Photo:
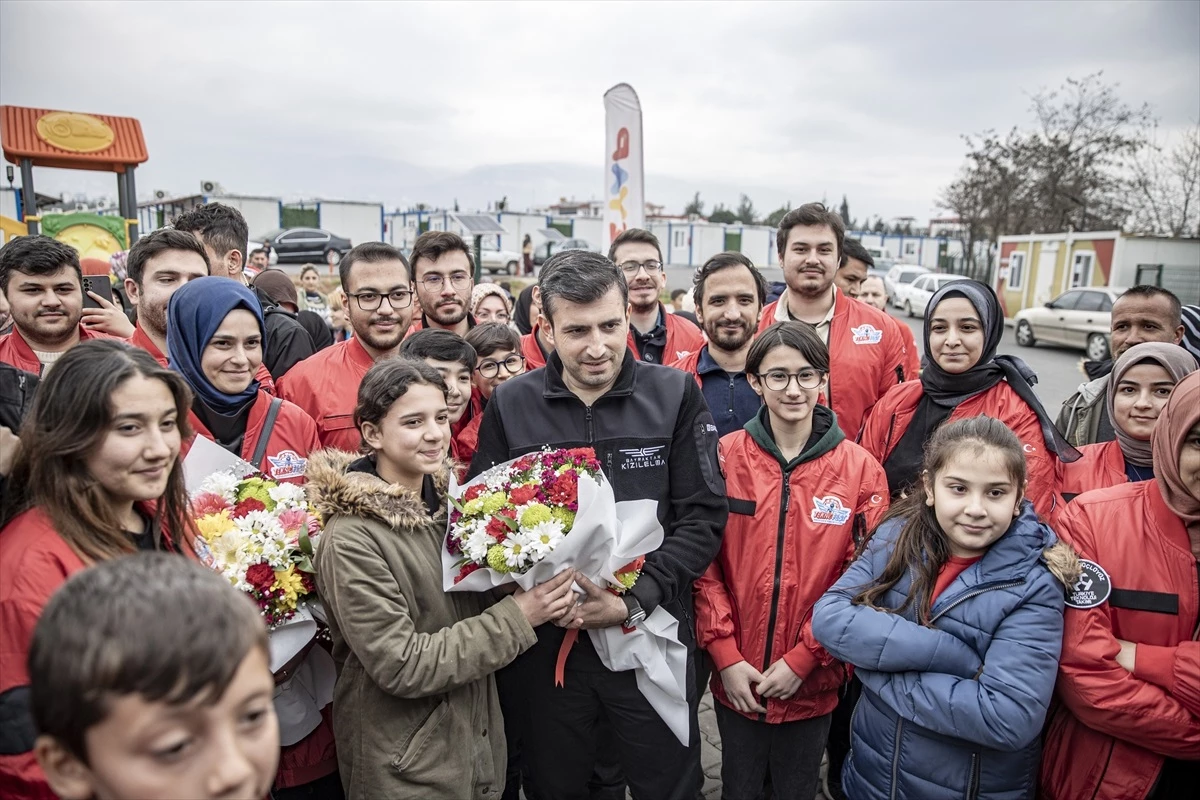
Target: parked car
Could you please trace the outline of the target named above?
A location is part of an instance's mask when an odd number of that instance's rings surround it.
[[[483,241],[481,251],[481,269],[491,274],[499,272],[510,275],[518,275],[523,258],[522,254],[514,251],[498,249],[495,243]]]
[[[301,263],[318,261],[336,265],[340,260],[352,247],[351,240],[336,235],[328,231],[314,228],[273,229],[250,243],[250,250],[269,245],[271,252],[270,263]]]
[[[1015,337],[1019,346],[1030,347],[1040,341],[1084,349],[1089,360],[1100,361],[1109,357],[1111,352],[1111,312],[1114,301],[1124,292],[1123,288],[1099,287],[1069,290],[1042,306],[1023,309],[1015,315]]]
[[[535,248],[533,258],[534,264],[540,266],[551,256],[559,252],[570,250],[586,250],[591,251],[593,248],[587,240],[579,238],[572,238],[553,242],[546,242]]]
[[[919,276],[911,283],[906,285],[901,284],[897,291],[902,300],[901,305],[909,317],[924,316],[929,301],[935,293],[948,283],[965,279],[964,276],[946,273],[931,273]]]
[[[889,304],[898,307],[902,307],[898,295],[898,288],[910,284],[918,277],[929,272],[926,268],[915,265],[903,264],[895,264],[889,270],[884,279],[885,289]]]

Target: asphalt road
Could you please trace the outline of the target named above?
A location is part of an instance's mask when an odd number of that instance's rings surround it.
[[[1037,373],[1039,379],[1035,390],[1052,418],[1056,416],[1063,401],[1068,398],[1085,379],[1079,364],[1084,358],[1083,351],[1051,345],[1039,344],[1029,349],[1016,345],[1011,326],[1006,331],[999,350],[1000,354],[1008,354],[1020,357]],[[683,288],[690,290],[693,269],[689,267],[676,267],[668,266],[666,270],[668,289]],[[889,307],[891,315],[911,328],[918,346],[922,346],[922,319],[907,319],[903,311]],[[782,281],[782,271],[777,267],[760,268],[768,282]]]

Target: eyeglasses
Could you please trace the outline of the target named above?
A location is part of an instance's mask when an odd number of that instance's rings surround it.
[[[523,371],[525,363],[525,357],[521,355],[511,355],[501,362],[493,360],[486,360],[481,362],[476,369],[483,378],[495,378],[499,373],[501,366],[511,375],[516,375]]]
[[[662,261],[650,260],[644,262],[630,261],[624,262],[619,265],[620,269],[629,277],[635,276],[640,269],[644,269],[648,274],[652,275],[659,272],[663,269]]]
[[[441,291],[445,283],[445,276],[439,273],[434,273],[426,276],[420,281],[428,291],[434,292]],[[452,287],[456,289],[462,289],[469,285],[471,279],[471,275],[465,272],[456,272],[449,275],[449,281]]]
[[[390,307],[394,309],[401,309],[411,306],[413,293],[410,289],[390,291],[387,295],[375,292],[348,293],[348,297],[353,297],[362,311],[373,311],[379,308],[384,297],[386,296]]]
[[[799,389],[814,389],[820,386],[826,372],[814,369],[805,369],[793,374],[782,370],[772,370],[766,373],[756,373],[757,377],[762,380],[766,387],[773,391],[785,391],[794,377]]]

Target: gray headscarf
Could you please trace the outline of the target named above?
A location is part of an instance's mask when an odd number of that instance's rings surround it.
[[[1150,440],[1143,441],[1134,438],[1123,430],[1117,420],[1114,400],[1119,383],[1129,369],[1144,361],[1150,361],[1159,365],[1169,374],[1176,384],[1190,373],[1200,368],[1195,358],[1184,348],[1176,344],[1156,342],[1146,342],[1134,346],[1116,360],[1109,382],[1106,400],[1108,414],[1113,423],[1114,432],[1125,459],[1132,464],[1145,467],[1152,466],[1152,444]]]

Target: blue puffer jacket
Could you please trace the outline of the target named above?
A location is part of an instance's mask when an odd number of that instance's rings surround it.
[[[904,521],[895,518],[879,528],[866,551],[816,605],[812,622],[814,635],[835,658],[854,664],[865,688],[852,720],[851,753],[843,770],[843,788],[854,800],[958,800],[980,798],[1011,800],[1033,797],[1040,759],[1039,736],[1055,683],[1063,629],[1064,587],[1046,566],[1042,551],[1054,544],[1054,561],[1070,563],[1073,555],[1038,518],[1027,500],[1018,518],[989,551],[944,590],[932,607],[933,628],[920,626],[911,607],[901,616],[850,603],[852,597],[881,574]],[[910,575],[899,582],[879,605],[899,607],[909,592]]]

